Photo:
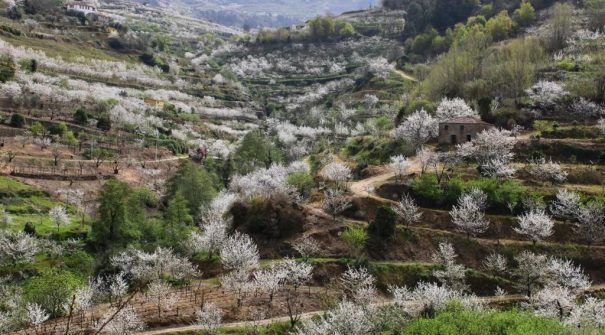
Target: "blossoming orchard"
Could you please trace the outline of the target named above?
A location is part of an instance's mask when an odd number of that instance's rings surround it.
[[[287,334],[291,335],[442,334],[602,334],[605,330],[605,136],[605,0],[551,1],[344,0],[295,2],[194,0],[135,2],[124,0],[0,0],[0,334],[14,335]]]

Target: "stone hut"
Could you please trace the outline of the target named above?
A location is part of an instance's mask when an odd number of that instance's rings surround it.
[[[451,119],[440,123],[439,126],[439,144],[444,145],[455,145],[471,141],[476,135],[484,130],[495,127],[491,124],[483,121],[478,117],[467,116],[465,117],[460,117]]]
[[[83,13],[86,15],[96,13],[98,12],[99,3],[95,0],[71,0],[66,3],[66,7],[68,11],[74,11]]]

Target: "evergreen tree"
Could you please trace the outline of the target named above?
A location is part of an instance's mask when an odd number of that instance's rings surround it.
[[[3,55],[0,55],[0,82],[6,82],[14,79],[16,74],[16,64],[12,56],[7,54]]]
[[[127,208],[126,203],[132,191],[126,183],[115,180],[110,180],[104,184],[98,197],[99,209],[99,219],[93,223],[91,233],[91,239],[96,247],[110,248],[126,241],[128,232]]]
[[[521,5],[513,14],[513,19],[518,26],[525,27],[531,25],[536,19],[536,13],[534,8],[530,2],[524,1]]]
[[[174,199],[178,192],[186,200],[189,213],[193,218],[198,218],[200,211],[200,207],[209,203],[217,194],[216,186],[218,183],[217,179],[203,168],[189,161],[185,161],[179,168],[175,175],[167,181],[167,189],[166,200]]]
[[[233,156],[234,165],[238,173],[243,174],[249,173],[259,168],[268,168],[273,163],[281,161],[281,153],[269,142],[261,131],[257,130],[247,134],[242,141],[240,148],[235,153],[234,158]]]
[[[166,220],[168,224],[172,227],[180,225],[191,225],[195,222],[190,214],[187,201],[183,196],[181,192],[177,192],[173,198],[169,200],[168,207],[166,213]]]

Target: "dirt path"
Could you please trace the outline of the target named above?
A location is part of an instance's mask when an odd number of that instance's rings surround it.
[[[395,72],[401,76],[403,78],[407,80],[413,81],[414,82],[418,82],[418,80],[414,77],[400,70],[395,70]]]
[[[280,317],[276,318],[268,319],[257,321],[244,321],[238,322],[228,323],[221,325],[221,329],[225,330],[230,329],[246,328],[250,327],[261,326],[266,326],[270,324],[275,323],[289,322],[289,317]],[[200,326],[190,325],[191,326],[172,327],[153,330],[145,331],[136,334],[145,335],[153,335],[168,334],[200,331],[204,330]],[[302,314],[300,320],[306,320],[318,315],[325,313],[325,311],[316,311]]]
[[[395,173],[391,172],[389,169],[385,168],[383,172],[369,178],[354,182],[349,184],[350,192],[354,195],[359,197],[370,198],[383,202],[391,202],[393,201],[381,197],[374,193],[374,190],[387,182],[391,179],[396,177]],[[415,157],[410,159],[411,165],[410,169],[408,170],[408,174],[417,173],[421,171],[421,166],[418,158]]]

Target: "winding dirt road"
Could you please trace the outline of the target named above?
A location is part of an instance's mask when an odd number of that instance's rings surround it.
[[[381,186],[390,180],[396,177],[395,173],[386,168],[382,172],[369,178],[353,182],[349,184],[349,189],[352,194],[358,197],[369,198],[382,202],[392,202],[391,200],[385,199],[377,195],[374,191]],[[411,164],[407,174],[412,174],[420,172],[422,168],[418,158],[414,157],[409,159]]]

